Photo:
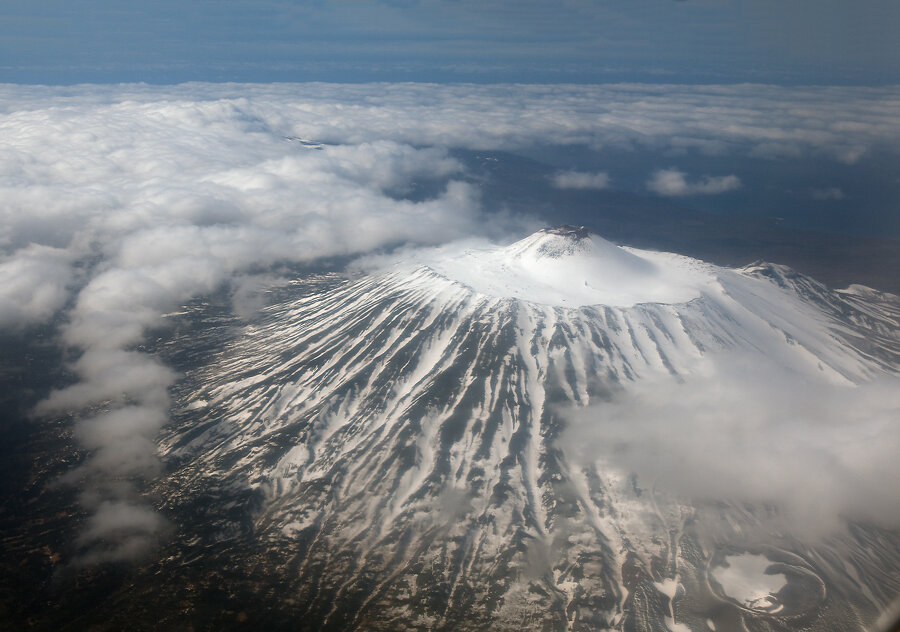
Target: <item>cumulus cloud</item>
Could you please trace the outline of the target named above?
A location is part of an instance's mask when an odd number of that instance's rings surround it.
[[[74,372],[82,379],[77,384],[53,392],[36,407],[39,413],[74,411],[93,404],[108,402],[120,403],[135,402],[157,407],[168,406],[167,388],[175,381],[175,374],[156,359],[138,351],[90,346],[73,365]]]
[[[12,329],[45,322],[61,308],[67,299],[73,276],[71,256],[65,250],[37,244],[31,244],[12,253],[0,261],[0,329]]]
[[[563,171],[555,174],[552,181],[555,187],[562,189],[606,189],[609,185],[610,179],[607,173],[603,172],[594,172]]]
[[[664,196],[714,195],[734,190],[741,187],[741,183],[738,177],[734,175],[720,176],[705,176],[700,180],[693,182],[688,181],[685,173],[675,169],[657,170],[647,182],[647,188],[651,191]]]
[[[164,518],[150,508],[126,502],[103,501],[96,506],[85,527],[76,540],[76,544],[85,551],[74,560],[75,565],[94,565],[100,563],[126,561],[142,557],[151,551],[156,545],[159,536],[167,530],[168,525]]]
[[[0,325],[8,330],[48,321],[64,311],[60,338],[76,358],[70,367],[78,382],[52,392],[36,409],[37,414],[69,414],[76,418],[75,436],[90,456],[66,478],[92,490],[84,505],[97,512],[86,527],[81,561],[112,561],[146,550],[166,521],[148,518],[136,499],[136,484],[160,472],[155,436],[168,419],[169,389],[178,376],[155,358],[136,350],[150,328],[165,326],[164,314],[186,301],[234,282],[235,302],[244,311],[250,304],[247,279],[262,275],[274,264],[365,252],[402,243],[434,244],[479,232],[508,230],[505,215],[483,215],[477,188],[456,178],[464,168],[444,147],[417,146],[385,138],[327,145],[315,151],[285,138],[288,126],[272,126],[244,99],[204,99],[201,87],[189,100],[161,92],[152,99],[130,99],[125,93],[96,100],[104,88],[56,92],[69,106],[27,100],[28,88],[18,88],[18,104],[0,117],[0,130],[9,149],[0,158],[0,191],[5,201],[0,213]],[[436,184],[432,198],[410,200],[403,196],[421,180]],[[116,516],[143,517],[128,528],[101,529]]]
[[[892,529],[900,525],[900,508],[895,491],[900,483],[900,465],[895,457],[900,449],[900,381],[891,377],[858,386],[837,386],[800,377],[760,357],[711,356],[691,375],[683,379],[668,376],[633,384],[605,402],[568,413],[569,427],[562,439],[566,449],[583,465],[599,462],[637,476],[640,484],[693,500],[775,506],[797,535],[823,535],[839,527],[845,519],[870,521]]]

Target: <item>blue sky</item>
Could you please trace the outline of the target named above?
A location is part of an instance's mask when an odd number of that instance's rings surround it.
[[[633,0],[367,0],[292,2],[277,0],[6,0],[0,9],[0,82],[29,83],[233,81],[364,81],[577,82],[637,81],[686,83],[879,84],[900,82],[900,46],[895,35],[900,24],[900,4],[892,0]]]

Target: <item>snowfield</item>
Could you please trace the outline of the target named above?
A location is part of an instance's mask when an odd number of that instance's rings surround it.
[[[497,297],[508,297],[541,304],[568,307],[595,305],[629,307],[639,303],[683,303],[699,297],[702,290],[715,286],[715,277],[710,267],[696,260],[670,253],[662,253],[620,247],[596,235],[574,238],[542,230],[505,248],[498,246],[468,249],[461,253],[450,253],[429,263],[432,269],[449,279],[463,284],[480,293]]]

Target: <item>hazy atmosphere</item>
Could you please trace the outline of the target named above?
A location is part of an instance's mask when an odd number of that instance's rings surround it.
[[[900,47],[895,36],[900,10],[892,0],[866,0],[863,5],[842,0],[750,0],[567,0],[559,3],[540,0],[426,0],[305,2],[230,0],[221,2],[161,0],[153,3],[105,0],[79,2],[10,0],[2,10],[3,57],[0,80],[29,83],[236,81],[375,81],[576,82],[642,81],[687,83],[886,84],[900,81]]]

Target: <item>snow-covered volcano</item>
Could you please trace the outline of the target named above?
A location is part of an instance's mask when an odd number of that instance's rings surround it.
[[[662,253],[623,248],[581,228],[566,226],[537,232],[507,247],[474,248],[428,261],[431,268],[448,278],[467,285],[477,292],[492,296],[516,298],[535,303],[572,307],[591,305],[626,307],[639,303],[682,303],[698,297],[703,289],[714,283],[714,276],[710,267],[696,260],[669,253]]]
[[[204,386],[182,397],[192,412],[162,436],[161,448],[176,470],[161,486],[173,511],[215,513],[219,530],[195,541],[200,548],[231,538],[241,542],[242,564],[267,569],[308,629],[375,630],[593,630],[736,629],[760,616],[767,629],[787,629],[800,618],[809,629],[854,629],[880,606],[891,590],[866,581],[868,563],[883,569],[899,563],[896,547],[873,537],[879,555],[792,557],[784,579],[791,587],[758,613],[733,599],[730,574],[710,569],[724,534],[702,536],[691,530],[699,509],[662,500],[601,463],[573,460],[559,440],[567,425],[563,410],[588,406],[658,375],[688,377],[718,352],[752,354],[819,383],[849,386],[898,369],[900,308],[896,298],[860,290],[836,292],[778,265],[760,264],[732,271],[675,255],[621,248],[577,228],[543,230],[507,247],[446,248],[274,307],[193,382]],[[750,509],[722,501],[719,518],[732,538],[756,518]],[[795,595],[796,581],[830,588]],[[769,562],[786,564],[784,554],[768,552]]]

